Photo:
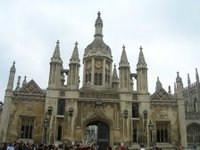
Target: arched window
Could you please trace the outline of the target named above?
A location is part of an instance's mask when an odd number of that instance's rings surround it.
[[[58,99],[58,103],[57,112],[58,115],[64,115],[65,109],[65,99]]]
[[[132,118],[139,118],[139,108],[138,103],[132,103]]]
[[[102,73],[95,73],[94,81],[94,85],[102,85]]]
[[[170,122],[166,121],[159,121],[157,122],[156,123],[156,130],[157,138],[157,142],[169,142],[169,137],[170,137],[169,135],[170,131],[169,133],[170,129],[169,131],[170,125],[169,127]]]
[[[20,135],[21,133],[21,138],[23,138],[32,139],[33,133],[34,122],[34,118],[32,117],[31,117],[25,116],[27,117],[22,117],[21,120],[22,124],[21,122],[21,128],[20,133],[21,131]]]

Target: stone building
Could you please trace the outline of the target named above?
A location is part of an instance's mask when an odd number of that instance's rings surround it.
[[[95,132],[94,139],[89,139],[96,143],[104,150],[107,145],[116,146],[122,143],[132,148],[137,147],[137,144],[144,143],[145,147],[156,146],[170,148],[175,147],[179,145],[187,147],[187,143],[192,145],[199,143],[200,119],[199,121],[200,103],[200,88],[199,79],[194,85],[190,85],[184,90],[182,80],[177,72],[175,87],[175,93],[172,95],[170,87],[168,92],[162,88],[162,85],[158,78],[155,92],[151,95],[148,90],[148,73],[147,64],[144,57],[142,47],[139,48],[139,53],[138,62],[136,65],[136,72],[131,73],[129,63],[124,45],[122,48],[121,58],[118,67],[114,64],[110,47],[103,41],[103,23],[99,11],[95,24],[95,29],[94,40],[85,49],[83,59],[83,74],[82,85],[80,88],[80,62],[77,41],[73,50],[68,68],[64,67],[60,54],[59,40],[57,41],[53,55],[50,62],[50,68],[48,86],[46,90],[42,90],[34,80],[27,82],[25,77],[21,85],[21,76],[18,77],[17,85],[14,90],[14,81],[16,68],[14,62],[11,68],[5,95],[3,111],[1,118],[0,135],[0,141],[6,141],[23,140],[38,143],[42,142],[51,144],[60,143],[78,142],[85,143],[85,137],[88,131],[88,127],[95,127]],[[134,86],[134,81],[136,81],[136,86]]]

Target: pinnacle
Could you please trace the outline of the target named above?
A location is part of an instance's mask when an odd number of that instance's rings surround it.
[[[114,64],[113,74],[112,78],[114,80],[112,81],[117,80],[119,79],[117,74],[116,65],[117,64]]]
[[[79,58],[78,47],[78,43],[76,40],[74,49],[72,53],[72,55],[70,61],[73,62],[71,61],[76,61],[78,64],[80,62]]]
[[[138,59],[137,68],[146,68],[147,66],[147,64],[146,64],[143,52],[143,49],[141,45],[140,47],[139,50],[140,48],[139,58]]]
[[[157,77],[156,87],[156,91],[161,89],[162,88],[162,84],[159,79],[159,77]]]
[[[129,66],[129,64],[126,53],[124,44],[122,48],[123,50],[122,49],[121,59],[119,65],[120,66]]]

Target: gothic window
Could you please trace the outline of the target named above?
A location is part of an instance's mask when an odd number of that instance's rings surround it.
[[[95,73],[94,85],[102,85],[102,73]]]
[[[170,133],[169,130],[170,132],[169,127],[170,127],[169,124],[171,122],[165,121],[161,122],[161,121],[157,122],[156,123],[156,130],[157,138],[157,142],[169,142],[169,136],[170,138],[169,133]]]
[[[95,67],[94,80],[94,85],[102,85],[102,61],[96,61],[95,63]]]
[[[109,69],[105,69],[105,82],[109,84],[110,82],[110,70]]]
[[[87,70],[86,71],[86,75],[85,80],[86,84],[87,82],[91,82],[91,70],[90,72],[91,69]]]
[[[21,120],[21,131],[20,129],[21,138],[23,138],[32,139],[33,133],[34,122],[34,118],[32,117],[22,117]]]
[[[138,141],[138,122],[137,121],[133,121],[133,143],[137,143]]]
[[[57,140],[60,141],[61,141],[62,135],[62,126],[60,125],[58,125],[57,130]]]
[[[132,103],[132,118],[139,118],[139,108],[138,103]]]
[[[187,127],[187,140],[188,144],[193,144],[200,143],[200,124],[194,123],[193,123],[188,126]]]
[[[59,99],[58,102],[57,115],[64,115],[65,107],[65,99]]]

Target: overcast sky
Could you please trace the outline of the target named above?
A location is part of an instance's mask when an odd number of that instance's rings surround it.
[[[190,73],[191,82],[195,82],[195,68],[200,69],[200,0],[81,0],[5,0],[0,2],[0,20],[1,24],[0,29],[0,100],[4,101],[4,94],[8,79],[9,71],[13,61],[16,61],[16,67],[15,86],[16,88],[17,76],[27,76],[27,81],[34,79],[39,86],[43,89],[47,87],[49,72],[49,62],[54,50],[56,41],[60,39],[60,46],[61,56],[64,63],[64,68],[69,68],[68,65],[75,42],[78,41],[79,55],[82,63],[83,53],[86,46],[92,42],[94,33],[94,24],[97,17],[97,12],[100,11],[104,26],[103,27],[104,42],[111,47],[113,57],[113,61],[118,66],[121,54],[123,44],[125,45],[127,54],[131,67],[131,72],[136,72],[136,66],[138,58],[140,45],[142,45],[144,54],[148,67],[149,90],[151,94],[154,92],[158,75],[164,87],[167,91],[170,84],[173,90],[177,70],[179,71],[185,87],[187,84],[187,73]],[[81,67],[80,73],[83,72]]]

